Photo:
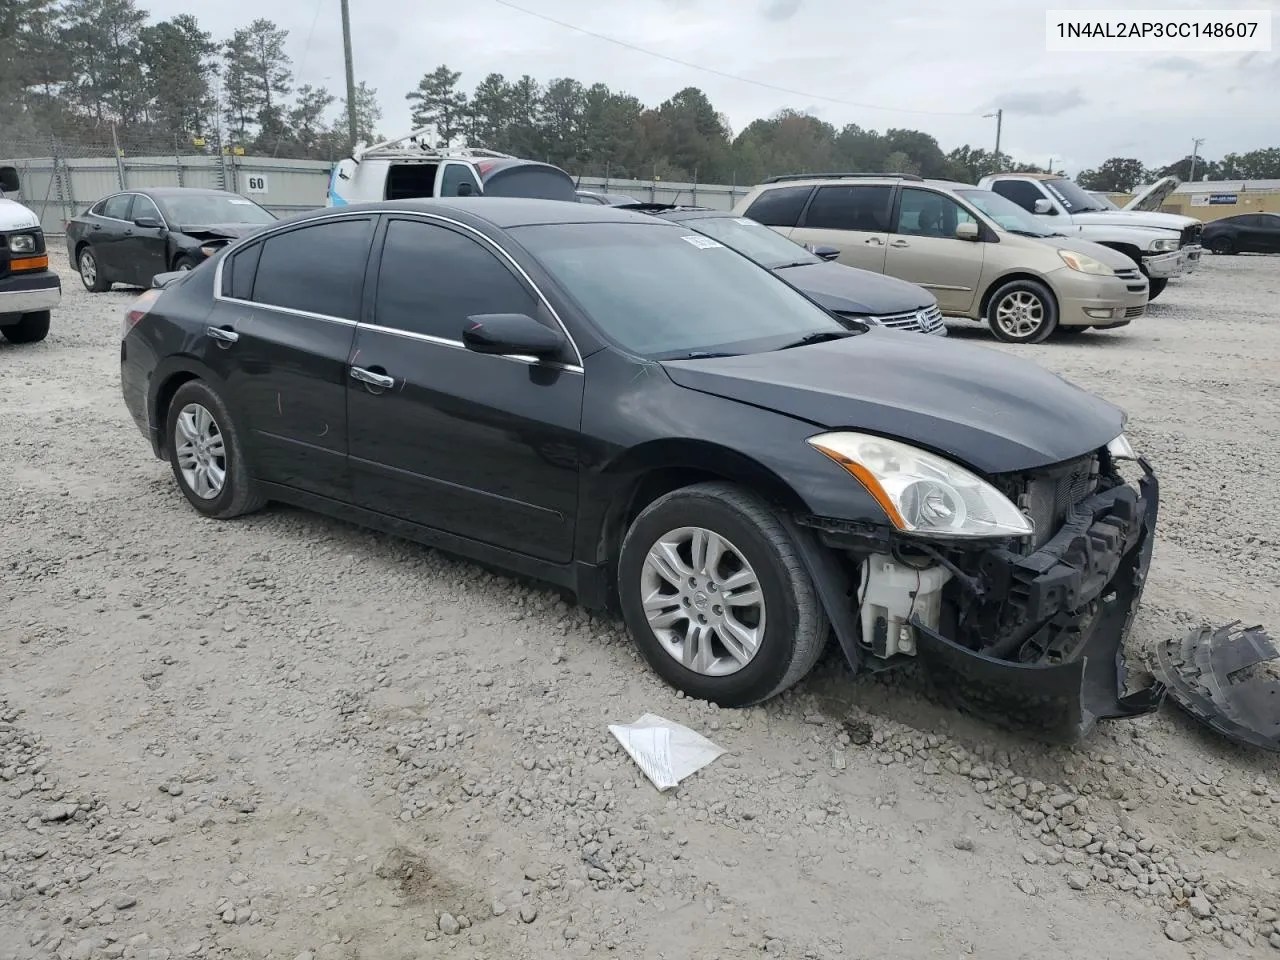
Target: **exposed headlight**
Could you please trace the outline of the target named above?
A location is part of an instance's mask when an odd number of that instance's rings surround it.
[[[1063,261],[1070,269],[1087,274],[1101,276],[1115,276],[1113,269],[1100,261],[1087,255],[1073,251],[1059,249],[1058,254]]]
[[[9,246],[12,253],[19,254],[31,254],[35,252],[37,248],[37,242],[35,234],[20,234],[9,237]]]
[[[1112,460],[1129,460],[1136,461],[1139,457],[1124,433],[1122,433],[1109,442],[1106,448]]]
[[[1180,247],[1180,240],[1176,238],[1170,238],[1166,239],[1157,239],[1152,242],[1150,248],[1151,252],[1169,252],[1178,250]]]
[[[924,536],[947,537],[1024,537],[1033,534],[1033,523],[996,488],[956,463],[895,440],[853,432],[831,432],[808,438],[807,442],[848,471],[876,499],[898,531]]]
[[[211,257],[219,251],[220,247],[214,246],[202,246],[200,249],[201,253],[206,257]]]

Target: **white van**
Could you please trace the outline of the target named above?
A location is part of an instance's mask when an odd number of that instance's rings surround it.
[[[361,142],[350,157],[336,164],[331,174],[326,200],[327,207],[359,203],[420,198],[488,195],[550,199],[577,202],[574,180],[563,170],[552,165],[479,148],[471,149],[460,143],[441,144],[433,125],[399,138],[368,146]]]
[[[31,343],[44,340],[48,334],[52,311],[60,302],[61,287],[59,276],[50,270],[45,238],[37,215],[25,206],[4,197],[4,193],[17,192],[20,188],[19,174],[13,166],[0,167],[0,335],[12,343]]]

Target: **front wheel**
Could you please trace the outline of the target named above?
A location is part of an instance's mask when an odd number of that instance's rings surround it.
[[[172,469],[180,489],[197,511],[215,519],[226,520],[257,510],[266,503],[249,472],[239,431],[221,397],[205,381],[193,380],[182,385],[172,397],[166,420],[166,445]]]
[[[176,272],[187,272],[193,269],[198,265],[198,261],[187,255],[181,255],[174,261],[173,270]]]
[[[624,537],[618,568],[618,593],[628,629],[648,663],[665,681],[688,695],[727,707],[741,707],[766,700],[795,684],[812,669],[829,635],[829,623],[793,541],[770,506],[751,493],[730,484],[714,482],[685,487],[661,497],[642,511]]]
[[[39,311],[24,314],[18,323],[0,326],[0,332],[8,342],[16,344],[25,344],[43,341],[47,337],[51,322],[51,311]]]
[[[1158,297],[1165,289],[1168,283],[1168,278],[1149,278],[1149,292],[1148,299],[1152,301]]]
[[[986,312],[987,322],[996,338],[1006,343],[1031,344],[1044,342],[1058,327],[1058,308],[1054,296],[1046,286],[1038,281],[1021,279],[1008,282],[997,289],[990,297]]]
[[[1220,255],[1231,255],[1236,252],[1234,242],[1228,237],[1219,237],[1209,241],[1208,246],[1211,252]]]

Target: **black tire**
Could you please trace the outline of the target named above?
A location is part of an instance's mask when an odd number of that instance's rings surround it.
[[[1208,242],[1208,249],[1215,254],[1222,255],[1233,255],[1237,252],[1233,241],[1228,237],[1217,237]]]
[[[0,326],[0,332],[8,342],[16,344],[25,344],[43,341],[47,336],[50,328],[51,318],[51,311],[40,311],[23,314],[18,323]]]
[[[90,245],[86,245],[78,252],[76,265],[83,285],[91,292],[104,292],[110,289],[112,284],[103,274],[100,263]],[[86,257],[92,264],[92,280],[88,279],[85,274],[86,266]]]
[[[180,489],[195,509],[203,515],[220,520],[228,520],[260,509],[266,501],[251,476],[245,456],[241,435],[223,400],[205,381],[193,380],[182,385],[173,396],[168,409],[165,426],[165,445],[174,476]],[[222,456],[211,458],[223,470],[224,480],[216,495],[209,497],[201,496],[184,476],[180,452],[181,438],[178,433],[179,420],[187,406],[195,404],[209,412],[217,433],[222,439]]]
[[[1168,278],[1149,278],[1149,301],[1153,301],[1164,291],[1168,284]]]
[[[173,271],[188,271],[194,269],[199,265],[199,261],[188,255],[181,255],[175,259],[173,266]]]
[[[708,700],[724,707],[741,707],[764,701],[794,685],[810,671],[822,653],[830,631],[830,624],[792,538],[778,520],[776,510],[750,492],[728,483],[712,482],[685,487],[663,496],[646,507],[632,523],[624,538],[618,568],[618,589],[621,608],[630,633],[651,667],[667,682],[691,697]],[[641,586],[649,551],[663,536],[681,527],[700,527],[726,539],[755,572],[763,599],[764,627],[756,653],[735,672],[722,676],[710,676],[685,667],[663,646],[645,614]]]
[[[1020,344],[1036,344],[1047,340],[1059,327],[1058,306],[1053,294],[1045,284],[1029,279],[1016,279],[1003,284],[994,291],[988,300],[985,318],[994,336],[1002,342]],[[1024,305],[1040,317],[1038,324],[1024,335],[1016,334],[1001,323],[1002,310],[1007,306],[1011,309],[1013,305],[1006,303],[1012,298],[1017,298],[1025,301]],[[1030,305],[1038,302],[1038,306]]]

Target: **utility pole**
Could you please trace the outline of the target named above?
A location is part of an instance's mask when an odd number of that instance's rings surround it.
[[[348,132],[351,152],[355,150],[358,134],[357,108],[352,49],[349,0],[341,0],[341,13],[346,79]]]
[[[1204,143],[1204,138],[1193,138],[1193,152],[1191,158],[1191,162],[1188,181],[1194,183],[1196,162],[1198,157],[1198,148]]]
[[[996,172],[1000,172],[1002,166],[1000,149],[1002,126],[1002,108],[998,108],[994,113],[983,115],[984,118],[990,118],[994,117],[997,121],[996,127],[995,158]]]

